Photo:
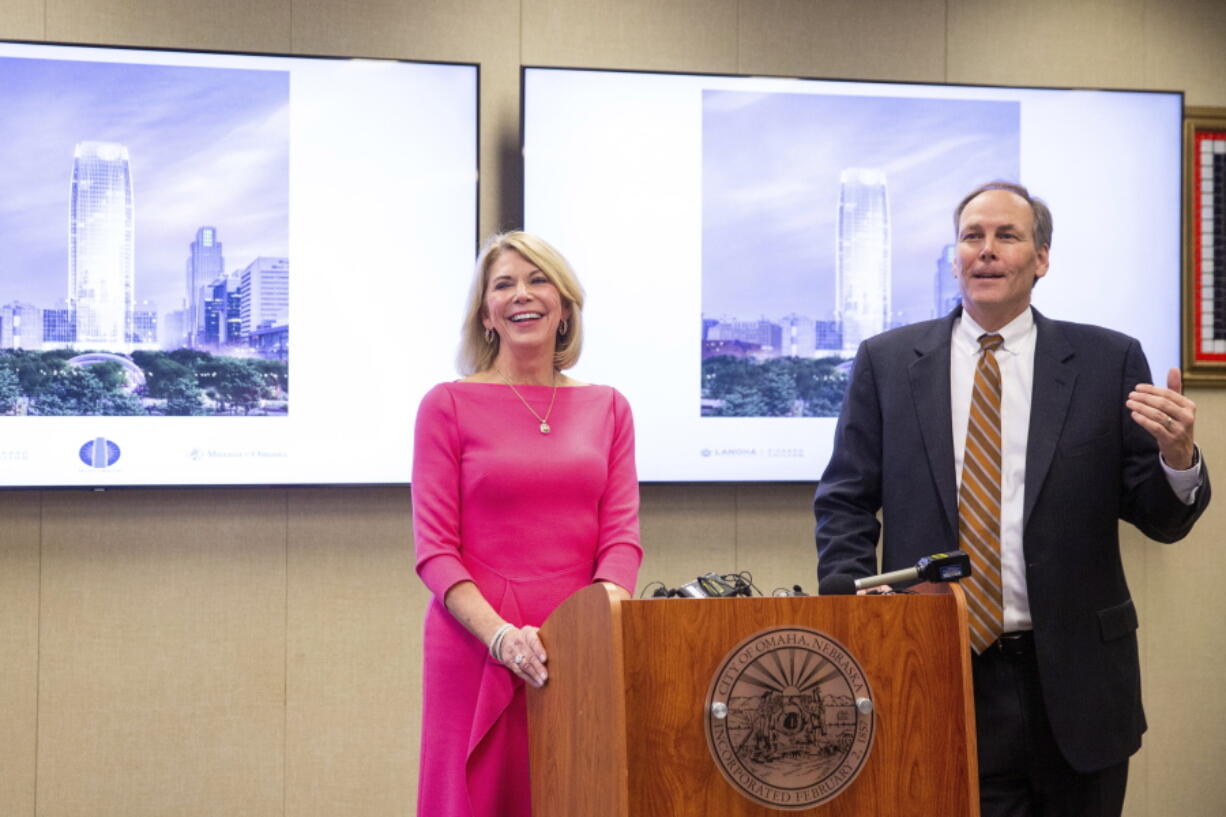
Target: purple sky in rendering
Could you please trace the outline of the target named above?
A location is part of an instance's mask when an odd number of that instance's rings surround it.
[[[704,93],[703,152],[703,316],[717,318],[726,315],[746,320],[796,313],[821,321],[833,318],[836,232],[840,171],[851,166],[886,170],[892,233],[893,310],[900,321],[911,322],[933,317],[935,262],[953,237],[952,209],[965,193],[984,180],[1020,178],[1020,105],[1010,102],[708,91]]]
[[[214,225],[223,244],[227,271],[241,269],[258,255],[288,256],[289,176],[289,78],[286,72],[9,58],[0,58],[0,247],[0,304],[18,300],[50,309],[67,294],[69,197],[75,143],[82,141],[118,142],[129,149],[135,209],[137,301],[154,300],[163,315],[180,307],[185,295],[185,264],[198,226]]]

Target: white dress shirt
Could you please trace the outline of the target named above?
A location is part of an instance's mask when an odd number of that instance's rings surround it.
[[[1004,611],[1003,632],[1032,629],[1023,547],[1023,529],[1025,471],[1037,332],[1032,311],[1028,309],[997,332],[1003,337],[1003,345],[994,352],[1000,369],[1002,388],[1001,423],[1002,440],[1001,555]],[[969,414],[975,371],[981,351],[978,338],[986,332],[964,311],[961,318],[955,321],[951,339],[951,404],[956,476],[960,488]],[[1175,471],[1162,462],[1167,478],[1176,494],[1185,504],[1192,504],[1200,480],[1200,456],[1193,467],[1185,471]]]

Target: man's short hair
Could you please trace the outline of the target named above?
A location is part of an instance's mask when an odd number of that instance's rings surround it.
[[[1020,184],[1001,180],[996,180],[980,185],[966,195],[958,205],[954,213],[955,238],[958,238],[961,214],[970,201],[982,193],[993,190],[1003,190],[1016,194],[1025,200],[1031,208],[1034,221],[1034,233],[1033,238],[1036,248],[1050,248],[1053,230],[1053,223],[1051,211],[1044,201],[1036,196],[1032,196],[1026,187]]]

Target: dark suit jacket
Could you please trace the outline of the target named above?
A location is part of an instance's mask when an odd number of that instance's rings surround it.
[[[1118,519],[1129,521],[1152,539],[1170,543],[1185,536],[1211,497],[1206,469],[1194,505],[1185,505],[1174,495],[1161,468],[1155,440],[1133,421],[1123,403],[1136,384],[1153,381],[1138,341],[1104,328],[1045,319],[1035,310],[1036,346],[1024,489],[1023,547],[1038,666],[1045,701],[1057,743],[1072,767],[1085,772],[1121,762],[1137,750],[1146,725],[1141,704],[1135,609],[1126,583],[1119,550]],[[912,567],[921,556],[957,548],[957,496],[950,398],[950,346],[956,311],[946,318],[903,327],[868,339],[859,349],[835,436],[834,451],[814,497],[820,577],[844,573],[858,578],[877,573],[876,544],[883,524],[882,571]]]

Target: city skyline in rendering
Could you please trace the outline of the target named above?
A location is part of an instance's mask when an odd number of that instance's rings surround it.
[[[742,92],[706,90],[703,99],[703,203],[700,413],[712,417],[837,417],[845,392],[850,359],[862,341],[890,328],[944,314],[955,303],[949,262],[953,233],[952,209],[966,192],[985,180],[1020,178],[1020,113],[1016,102]]]
[[[232,280],[236,298],[243,271],[261,259],[277,259],[288,278],[288,77],[284,72],[7,58],[0,60],[0,103],[7,112],[0,130],[0,235],[8,251],[0,269],[0,304],[51,311],[49,327],[71,311],[72,326],[58,326],[59,340],[72,337],[77,346],[121,351],[143,341],[147,349],[154,330],[163,349],[192,344],[187,329],[198,324],[216,277],[204,282],[184,280],[194,242],[203,227],[226,235],[230,268],[212,271]],[[179,314],[195,309],[194,321]]]
[[[799,314],[817,322],[841,322],[845,314],[855,315],[852,334],[859,339],[889,326],[933,317],[936,307],[934,268],[953,239],[952,208],[966,191],[989,178],[1017,179],[1020,175],[1020,108],[1015,102],[709,91],[704,91],[702,315],[705,321],[726,318],[748,321]],[[868,314],[886,313],[880,322]]]

